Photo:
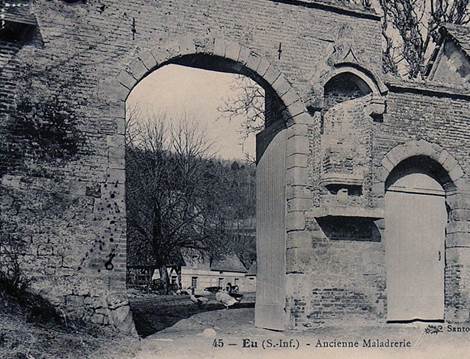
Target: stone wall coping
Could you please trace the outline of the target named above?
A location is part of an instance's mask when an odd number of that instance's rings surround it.
[[[316,8],[323,9],[351,16],[370,19],[380,21],[382,18],[382,16],[376,13],[372,8],[368,9],[354,5],[343,5],[338,3],[328,2],[324,0],[268,0],[277,3],[283,3],[296,6],[302,6],[312,8]]]
[[[335,217],[346,217],[367,218],[376,220],[384,218],[384,210],[381,208],[373,208],[351,207],[330,206],[326,206],[320,208],[311,210],[305,213],[305,218],[312,218]]]
[[[384,80],[384,81],[388,88],[390,93],[397,92],[410,92],[427,95],[444,97],[466,99],[470,99],[470,91],[462,87],[452,87],[446,86],[438,82],[426,81],[411,81],[399,79],[393,79],[389,77]]]
[[[5,4],[3,9],[2,16],[2,20],[8,22],[29,25],[34,27],[38,25],[37,20],[35,16],[29,12],[28,7],[29,9],[29,4],[24,5],[20,6],[16,5],[11,5]],[[17,11],[21,8],[28,9],[25,11]]]
[[[353,174],[334,172],[327,172],[324,173],[320,182],[322,185],[326,186],[340,184],[350,186],[362,186],[364,179],[364,175],[355,173]]]

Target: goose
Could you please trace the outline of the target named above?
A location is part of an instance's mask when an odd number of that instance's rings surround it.
[[[239,302],[238,301],[230,295],[224,291],[223,290],[219,290],[216,294],[216,300],[224,305],[226,308],[227,309],[232,306]]]
[[[205,304],[207,303],[209,299],[208,298],[201,295],[195,295],[194,292],[195,291],[193,287],[190,296],[190,300],[195,304],[200,305]]]

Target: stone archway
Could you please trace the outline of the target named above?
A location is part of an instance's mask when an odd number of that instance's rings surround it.
[[[315,96],[314,101],[309,105],[314,108],[323,108],[324,102],[324,97],[325,85],[333,79],[343,75],[349,75],[356,78],[360,81],[364,83],[370,93],[366,111],[371,115],[382,115],[385,111],[385,96],[388,91],[388,89],[380,77],[375,72],[360,64],[353,62],[338,62],[333,66],[324,72],[320,72],[310,80]]]
[[[205,39],[197,39],[190,36],[182,36],[164,44],[139,52],[134,60],[114,78],[103,82],[101,88],[101,95],[106,98],[118,117],[118,134],[112,140],[114,144],[113,156],[109,156],[110,167],[124,175],[124,154],[125,114],[124,109],[126,99],[134,87],[150,73],[168,64],[178,64],[212,70],[242,74],[252,79],[270,92],[278,101],[278,117],[284,122],[283,146],[272,151],[266,150],[264,143],[263,150],[266,156],[278,156],[281,152],[286,155],[282,159],[284,180],[277,184],[286,189],[286,194],[278,200],[283,213],[283,225],[278,234],[281,245],[276,250],[279,256],[282,252],[283,273],[285,277],[286,230],[304,219],[305,200],[295,201],[300,196],[302,200],[307,192],[308,179],[306,161],[308,147],[304,146],[307,136],[307,124],[311,118],[296,91],[274,64],[247,48],[240,45],[217,38]],[[126,253],[126,243],[120,243],[117,255],[120,267],[125,269]],[[276,317],[277,323],[262,322],[258,321],[256,325],[278,329],[285,326],[285,319]],[[285,308],[285,291],[281,291],[276,293],[283,298],[277,298],[277,306]],[[122,293],[125,289],[125,282],[115,285],[111,290]],[[273,125],[265,137],[273,138],[277,135],[272,131]],[[276,167],[267,164],[267,172],[272,170]],[[295,186],[296,191],[288,191],[289,186]],[[291,203],[287,210],[286,201]],[[272,159],[264,162],[271,163]],[[279,129],[275,129],[276,134]]]
[[[350,73],[355,75],[363,80],[369,87],[374,94],[385,94],[389,91],[381,79],[375,72],[360,64],[352,62],[340,62],[335,64],[333,69],[321,77],[321,82],[322,86],[323,86],[334,77],[344,73]]]
[[[437,144],[433,144],[424,140],[419,140],[417,141],[411,141],[395,147],[387,153],[382,161],[382,165],[385,170],[385,178],[389,175],[392,170],[401,162],[406,159],[415,156],[426,156],[440,164],[447,174],[450,180],[449,184],[452,183],[455,185],[455,190],[457,190],[461,183],[460,179],[465,175],[462,168],[450,153]]]
[[[299,119],[294,119],[306,113],[305,106],[296,91],[282,73],[277,69],[275,65],[262,56],[257,54],[251,50],[236,43],[226,41],[220,38],[202,39],[197,39],[190,36],[183,36],[149,50],[144,50],[138,53],[136,57],[116,78],[120,93],[119,100],[125,100],[134,86],[149,73],[166,64],[175,62],[185,56],[202,54],[232,61],[232,67],[224,70],[244,74],[258,82],[264,82],[272,88],[283,102],[290,116],[289,123],[299,123]]]
[[[468,225],[468,219],[462,214],[470,208],[465,193],[464,171],[450,153],[438,145],[423,140],[407,142],[392,149],[383,158],[379,176],[385,185],[382,187],[384,191],[394,181],[401,178],[411,167],[420,168],[432,176],[443,187],[448,214],[447,226],[445,233],[444,301],[445,309],[444,320],[460,322],[468,319],[468,311],[462,308],[468,301],[462,279],[468,269],[468,254],[466,249],[468,240],[468,234],[461,228]],[[383,196],[384,192],[378,195]]]

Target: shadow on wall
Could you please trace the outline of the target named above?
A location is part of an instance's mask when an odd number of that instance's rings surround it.
[[[144,338],[172,326],[178,322],[200,313],[221,310],[225,310],[225,307],[219,303],[210,301],[208,304],[201,306],[196,305],[190,301],[189,297],[183,296],[181,297],[174,297],[170,300],[160,299],[158,297],[130,299],[130,304],[137,332],[140,336]],[[248,301],[244,303],[237,304],[234,308],[254,308],[254,301]]]
[[[333,240],[363,241],[376,242],[381,242],[381,233],[376,223],[370,219],[365,218],[331,217],[327,217],[325,218],[319,218],[317,222],[328,239]]]

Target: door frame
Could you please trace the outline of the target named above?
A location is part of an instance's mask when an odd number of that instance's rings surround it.
[[[445,298],[445,320],[451,320],[455,322],[463,322],[468,320],[468,309],[465,309],[465,303],[470,300],[470,296],[465,289],[467,285],[462,276],[455,275],[455,271],[469,266],[465,259],[467,251],[463,245],[468,243],[468,236],[459,230],[459,223],[467,223],[470,219],[463,217],[458,213],[462,210],[470,210],[470,204],[467,200],[465,193],[468,180],[460,164],[452,155],[452,151],[446,149],[437,144],[422,140],[412,140],[395,146],[385,153],[380,166],[374,171],[376,178],[382,185],[372,187],[372,195],[379,199],[383,203],[385,191],[391,181],[397,174],[410,167],[425,169],[435,177],[445,190],[446,196],[446,206],[448,214],[448,220],[445,241],[445,278],[444,282]]]

